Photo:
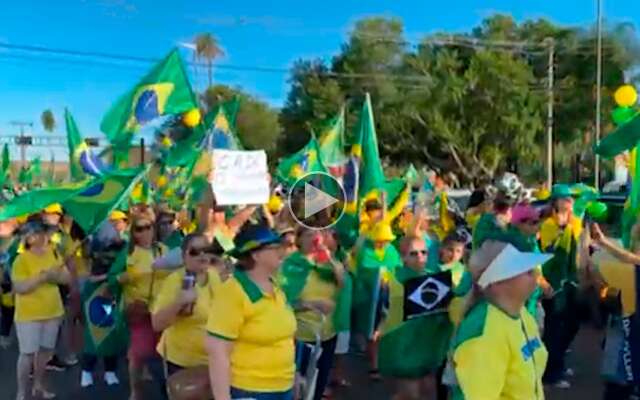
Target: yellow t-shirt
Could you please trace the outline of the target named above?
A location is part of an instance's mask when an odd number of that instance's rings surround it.
[[[622,309],[622,316],[627,317],[635,313],[637,307],[636,302],[636,266],[632,264],[621,261],[604,251],[599,251],[593,254],[592,259],[602,277],[609,287],[620,290],[620,297]]]
[[[492,400],[544,400],[544,392],[541,379],[545,369],[548,355],[539,333],[535,319],[523,307],[518,318],[514,318],[488,302],[480,302],[468,313],[458,328],[454,344],[454,365],[457,378],[465,399]]]
[[[58,285],[51,283],[44,283],[31,292],[24,294],[16,294],[15,299],[15,322],[23,322],[38,321],[61,317],[64,315],[64,309]],[[37,255],[27,250],[17,256],[13,264],[12,273],[12,282],[18,282],[33,278],[37,276],[42,272],[53,268],[60,267],[62,259],[55,256],[54,251],[51,248],[42,255]]]
[[[84,278],[89,276],[89,261],[84,255],[81,241],[77,240],[73,242],[73,248],[76,249],[75,252],[74,258],[76,269],[77,274],[79,278]]]
[[[324,323],[322,323],[322,316],[316,311],[305,311],[297,313],[298,320],[306,322],[299,324],[296,337],[299,340],[307,342],[315,342],[316,338],[314,332],[320,327],[320,336],[323,341],[328,340],[336,335],[332,315],[327,315],[324,319]],[[300,295],[300,301],[312,301],[323,300],[335,303],[337,292],[337,284],[320,278],[319,274],[315,270],[311,270],[308,276],[304,287]]]
[[[233,276],[218,287],[210,308],[207,330],[210,335],[221,339],[233,341],[233,348],[231,354],[231,385],[236,388],[250,391],[265,392],[285,391],[292,388],[295,370],[294,336],[296,331],[296,321],[293,311],[287,302],[284,293],[274,285],[274,294],[264,293],[243,271],[237,270]]]
[[[159,245],[160,250],[155,252],[151,249],[147,249],[136,246],[133,251],[127,258],[127,262],[126,271],[129,277],[129,281],[124,286],[125,303],[130,304],[136,301],[141,301],[150,305],[162,285],[162,281],[167,277],[170,272],[161,271],[152,269],[152,264],[155,258],[166,253],[166,249],[163,245]]]
[[[197,299],[191,315],[180,315],[173,324],[163,331],[157,349],[158,353],[164,356],[169,362],[186,368],[205,365],[208,363],[208,356],[205,348],[206,328],[211,303],[216,286],[220,284],[220,279],[216,270],[208,270],[207,282],[197,282],[195,287],[197,294]],[[154,313],[159,311],[174,303],[180,294],[186,269],[182,268],[170,274],[164,281],[156,297],[153,308]]]

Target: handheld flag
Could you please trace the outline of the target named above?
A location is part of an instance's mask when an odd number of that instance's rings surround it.
[[[88,150],[88,147],[82,138],[76,123],[70,112],[66,108],[64,113],[67,136],[67,143],[69,154],[69,167],[71,178],[72,180],[77,181],[82,180],[85,176],[85,175],[80,164],[80,155],[84,152]]]
[[[388,376],[409,377],[420,377],[437,370],[443,363],[446,358],[454,325],[449,321],[448,306],[452,298],[452,291],[451,272],[447,271],[442,273],[418,276],[407,280],[403,283],[403,322],[383,334],[380,339],[379,356],[380,373]]]
[[[141,80],[137,85],[118,100],[105,115],[101,124],[101,129],[112,143],[122,143],[129,140],[132,134],[136,132],[144,125],[160,116],[178,114],[198,107],[197,102],[188,79],[187,74],[178,50],[174,49]]]
[[[127,346],[127,328],[124,315],[125,302],[121,300],[118,291],[112,291],[107,281],[97,282],[88,281],[83,290],[82,296],[84,300],[82,310],[86,323],[84,335],[86,346],[91,349],[91,353],[101,356],[109,356],[118,354]]]
[[[146,170],[130,170],[115,172],[97,179],[85,187],[85,190],[75,194],[61,203],[66,211],[70,214],[82,229],[88,234],[94,232],[101,223],[107,219],[110,214],[123,200],[127,199],[135,186],[146,174]]]
[[[208,130],[204,140],[202,148],[213,149],[220,149],[241,150],[242,146],[238,138],[235,133],[235,123],[237,114],[239,107],[239,99],[236,97],[229,101],[222,103],[206,115],[204,120],[205,126]]]
[[[3,148],[2,155],[2,159],[0,165],[0,187],[2,187],[9,177],[10,173],[10,155],[9,151],[8,144],[5,143]]]
[[[281,159],[276,170],[277,177],[282,181],[289,184],[293,184],[296,180],[309,173],[314,172],[326,172],[325,168],[318,157],[318,142],[313,136],[306,145],[301,150],[286,158]]]
[[[385,182],[384,174],[379,154],[378,144],[370,96],[367,92],[355,133],[356,140],[352,147],[352,154],[360,159],[360,182],[359,186],[360,194],[360,198],[366,198],[373,190],[381,190]]]
[[[346,157],[344,153],[344,129],[345,125],[344,116],[345,111],[343,107],[340,113],[326,124],[320,132],[318,143],[321,162],[330,169],[343,166],[346,161]]]

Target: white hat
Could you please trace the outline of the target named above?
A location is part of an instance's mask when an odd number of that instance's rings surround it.
[[[478,285],[483,289],[491,284],[509,279],[521,274],[529,271],[552,258],[552,254],[531,253],[521,252],[512,245],[508,243],[502,251],[498,254],[481,275],[478,281]]]

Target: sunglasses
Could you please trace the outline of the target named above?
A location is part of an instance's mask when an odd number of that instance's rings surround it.
[[[187,252],[189,256],[194,257],[200,256],[204,254],[207,254],[207,249],[205,248],[197,248],[193,247],[195,248],[190,248]]]
[[[415,257],[419,255],[424,255],[425,257],[428,253],[428,251],[426,250],[413,250],[409,252],[409,255]]]
[[[138,226],[135,226],[134,229],[135,232],[144,232],[152,229],[152,226],[150,225],[142,225]]]

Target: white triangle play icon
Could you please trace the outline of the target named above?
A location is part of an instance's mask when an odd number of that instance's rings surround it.
[[[323,191],[305,182],[304,191],[304,217],[305,219],[329,207],[338,202],[338,199],[337,199]]]

